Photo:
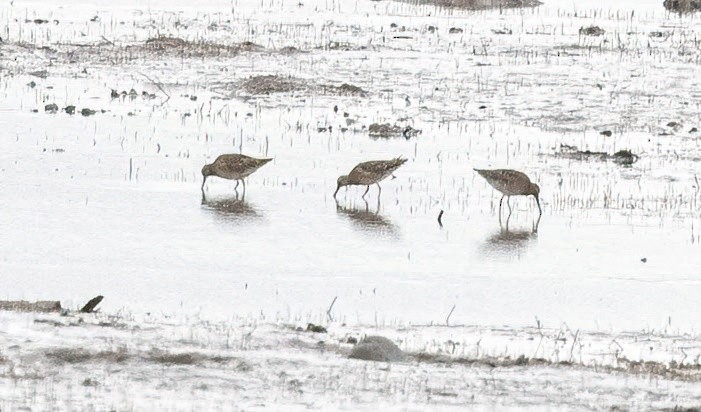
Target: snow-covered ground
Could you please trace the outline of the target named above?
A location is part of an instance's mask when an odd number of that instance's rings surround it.
[[[699,404],[701,341],[691,336],[652,334],[607,334],[538,327],[524,329],[432,326],[397,328],[351,327],[331,323],[328,333],[306,332],[303,324],[286,324],[247,319],[212,322],[196,318],[148,316],[139,319],[131,314],[69,316],[1,313],[0,406],[3,410],[32,409],[125,410],[338,409],[429,409],[456,407],[480,410],[528,409],[559,410],[647,410]],[[347,339],[377,333],[388,336],[411,355],[409,361],[398,363],[369,362],[345,358],[352,346]]]
[[[86,325],[60,326],[36,318],[71,324],[75,317],[0,313],[1,408],[61,409],[228,408],[325,407],[347,408],[467,406],[499,410],[509,407],[598,409],[615,406],[634,410],[700,405],[698,386],[701,267],[700,242],[701,83],[699,79],[701,15],[668,13],[659,1],[549,1],[537,8],[475,11],[438,8],[419,1],[322,0],[286,1],[97,1],[55,5],[51,1],[17,1],[0,5],[0,268],[0,299],[59,299],[73,309],[98,293],[106,296],[97,319],[84,314]],[[531,229],[538,214],[532,199],[518,198],[507,230],[496,217],[499,197],[472,167],[521,169],[540,184],[544,213],[536,233]],[[204,203],[199,194],[201,166],[223,152],[275,157],[274,161],[249,178],[245,199],[235,195],[233,182],[211,179]],[[437,353],[463,360],[449,365],[419,357],[391,366],[347,359],[346,336],[387,335],[412,354]],[[360,161],[400,156],[410,159],[384,186],[380,202],[374,187],[365,203],[356,187],[333,199],[336,179]],[[422,130],[414,137],[371,138],[368,129],[372,122]],[[287,85],[286,93],[250,95],[251,77],[268,75]],[[633,151],[640,159],[629,166],[581,152]],[[466,364],[465,359],[516,359],[520,356],[548,361],[514,365]],[[328,336],[292,330],[309,322],[328,327]],[[193,355],[172,366],[157,354],[184,353]],[[655,361],[654,371],[636,371],[629,361]],[[594,25],[606,30],[602,36],[580,35],[580,28]],[[182,40],[158,44],[159,35]],[[61,354],[82,347],[76,359]],[[435,220],[443,209],[443,227]]]

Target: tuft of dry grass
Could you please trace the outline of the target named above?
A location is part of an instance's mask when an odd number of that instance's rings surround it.
[[[483,10],[505,8],[515,8],[534,7],[542,4],[542,2],[535,0],[403,0],[406,2],[418,5],[434,5],[447,8],[453,8],[469,10]]]
[[[422,352],[408,355],[418,362],[456,365],[477,366],[496,368],[503,368],[525,366],[551,366],[592,368],[609,372],[619,372],[636,375],[649,375],[661,377],[667,379],[691,382],[701,382],[701,364],[681,364],[673,361],[668,364],[651,361],[632,361],[624,357],[617,358],[618,366],[594,366],[568,361],[553,361],[542,358],[530,358],[523,355],[516,358],[506,357],[496,357],[486,356],[473,358],[465,357],[454,357]]]

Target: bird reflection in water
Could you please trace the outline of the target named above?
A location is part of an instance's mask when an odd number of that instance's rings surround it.
[[[499,218],[499,223],[501,231],[509,232],[509,224],[512,214],[512,209],[509,203],[509,199],[507,199],[507,204],[509,213],[506,219],[505,224],[502,223],[501,212]],[[535,234],[538,232],[538,228],[542,217],[541,213],[533,224],[532,229],[532,233]]]
[[[347,217],[351,222],[353,226],[363,232],[374,235],[391,238],[399,238],[399,232],[397,227],[387,218],[379,214],[380,206],[380,200],[378,196],[376,207],[374,211],[370,209],[368,202],[364,200],[364,206],[357,207],[354,205],[350,207],[342,206],[336,199],[336,209],[338,214]]]
[[[530,231],[508,231],[503,229],[498,232],[487,239],[485,247],[491,251],[511,253],[522,251],[531,241],[537,239],[537,233]]]
[[[506,220],[506,225],[502,226],[500,223],[500,230],[488,238],[483,246],[483,250],[488,253],[496,253],[500,255],[517,255],[521,253],[533,242],[537,240],[538,234],[538,228],[540,221],[540,216],[535,223],[531,230],[509,230],[509,224],[510,214]]]
[[[218,218],[230,222],[243,223],[262,219],[262,215],[249,203],[245,201],[245,197],[234,196],[234,197],[211,199],[206,199],[203,195],[202,202],[203,209],[211,213]]]

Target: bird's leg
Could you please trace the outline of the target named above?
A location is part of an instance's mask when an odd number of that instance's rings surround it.
[[[376,184],[378,188],[378,200],[381,194],[381,185],[380,187],[379,182],[377,183]]]
[[[242,179],[241,180],[243,187],[243,192],[245,195],[246,190],[246,186],[245,181],[246,180]]]
[[[506,195],[502,195],[502,198],[500,199],[499,208],[499,220],[500,226],[501,228],[502,221],[501,216],[502,218],[502,203],[505,196]]]
[[[510,205],[510,197],[512,196],[508,196],[507,199],[507,204],[509,211],[509,217],[510,217],[512,213],[512,209]]]
[[[367,185],[367,188],[362,197],[364,200],[365,198],[365,197],[369,191],[370,187],[370,185]]]
[[[538,229],[540,221],[542,216],[539,216],[539,217],[535,223],[535,224],[532,231],[534,233],[538,233]]]

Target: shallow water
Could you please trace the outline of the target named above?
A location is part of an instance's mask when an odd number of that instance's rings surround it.
[[[514,64],[498,63],[514,50],[545,50],[547,42],[578,43],[578,27],[593,22],[627,31],[630,26],[649,28],[681,24],[689,37],[698,32],[698,18],[670,16],[654,1],[640,7],[642,17],[627,23],[606,11],[603,18],[566,17],[562,35],[532,34],[532,29],[549,25],[570,2],[547,4],[535,11],[479,12],[488,29],[472,22],[470,12],[418,17],[427,9],[400,3],[355,1],[304,7],[292,14],[280,3],[241,2],[227,32],[200,30],[205,10],[220,11],[218,2],[196,12],[179,4],[192,27],[168,30],[171,35],[245,39],[240,30],[248,24],[256,29],[250,40],[275,49],[287,32],[308,54],[251,53],[232,59],[134,61],[120,68],[86,62],[66,67],[6,49],[0,91],[0,201],[6,211],[0,215],[0,289],[4,298],[58,299],[76,306],[97,294],[105,295],[104,310],[198,313],[207,319],[251,314],[267,319],[324,318],[334,296],[333,317],[344,322],[370,324],[443,323],[452,306],[451,324],[518,325],[566,322],[576,328],[698,330],[697,298],[701,290],[699,242],[699,195],[694,178],[701,153],[697,137],[685,132],[699,123],[698,78],[691,77],[693,58],[631,56],[606,49],[580,58],[540,60],[532,66],[521,57],[512,57]],[[369,90],[369,98],[296,95],[224,100],[214,85],[264,73],[284,73],[334,84],[349,82]],[[522,169],[541,185],[544,213],[536,234],[531,231],[538,212],[532,199],[516,198],[508,232],[500,227],[497,215],[499,197],[472,167]],[[204,204],[199,193],[201,166],[223,152],[239,152],[276,158],[248,179],[246,198],[236,197],[233,182],[210,179]],[[334,202],[335,179],[362,161],[400,156],[410,161],[384,183],[379,206],[375,187],[363,202],[361,187],[342,191]],[[146,16],[131,16],[138,23],[125,29],[115,22],[133,9],[105,4],[95,8],[103,24],[86,32],[88,41],[104,35],[129,42],[154,36],[155,30],[141,25]],[[378,40],[393,21],[415,28],[416,42],[404,46],[392,40],[371,50],[345,52],[313,49],[329,39]],[[71,18],[91,28],[85,17],[66,7],[54,12],[60,27],[25,27],[20,36],[48,43],[83,40],[66,21]],[[599,161],[584,162],[555,156],[561,143],[612,153],[625,147],[642,156],[632,167]],[[361,126],[376,122],[394,123],[403,117],[423,134],[411,139],[371,140]],[[435,22],[481,31],[456,41],[444,32],[434,39],[418,29]],[[50,103],[107,110],[90,117],[43,113],[43,105]],[[159,94],[156,100],[109,99],[109,89],[133,89]],[[504,52],[475,58],[471,47],[486,35]],[[321,16],[334,22],[323,27],[274,29],[284,17],[290,25]],[[162,80],[171,97],[166,101],[141,71]],[[676,135],[658,135],[672,119],[685,125]],[[490,35],[490,27],[513,27],[514,36]],[[51,73],[46,79],[29,76],[27,72],[43,68]],[[581,6],[582,11],[606,6],[594,0]],[[613,139],[598,134],[604,126],[615,132]],[[20,16],[22,11],[5,9],[2,16]],[[670,87],[669,73],[677,74],[677,88]],[[153,3],[152,17],[167,6]],[[165,28],[172,23],[172,14],[164,13]],[[274,45],[264,43],[265,36],[279,41]],[[641,81],[630,74],[645,71]],[[444,210],[442,229],[436,218]],[[7,34],[18,28],[10,21]],[[333,132],[318,132],[331,124]],[[6,57],[19,54],[19,63]],[[243,23],[251,14],[255,23]]]

